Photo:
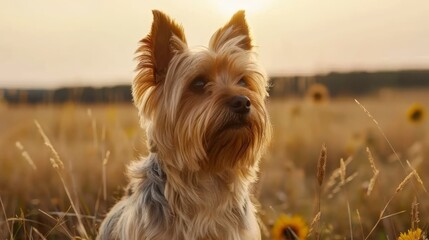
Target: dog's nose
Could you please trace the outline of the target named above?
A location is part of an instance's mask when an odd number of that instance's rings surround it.
[[[234,113],[245,114],[249,113],[251,105],[250,99],[248,97],[241,95],[237,96],[233,96],[230,100],[229,103],[230,108]]]

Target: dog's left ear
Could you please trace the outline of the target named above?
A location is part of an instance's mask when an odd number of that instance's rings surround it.
[[[251,36],[250,38],[249,28],[245,19],[245,13],[243,9],[234,14],[228,23],[224,26],[216,31],[213,35],[210,40],[209,47],[216,51],[220,49],[224,44],[233,39],[236,39],[235,45],[245,50],[249,50],[252,49]]]

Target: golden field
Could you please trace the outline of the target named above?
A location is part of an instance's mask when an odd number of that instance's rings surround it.
[[[260,218],[264,239],[270,239],[279,231],[285,231],[280,222],[281,216],[295,216],[303,222],[291,221],[295,232],[308,231],[308,239],[398,239],[399,234],[418,227],[425,232],[429,225],[429,195],[426,191],[429,185],[429,122],[427,118],[429,107],[429,90],[385,90],[369,96],[356,97],[360,105],[352,98],[337,98],[316,100],[309,98],[270,99],[268,104],[274,129],[273,141],[261,164],[260,180],[254,190],[260,205]],[[60,105],[10,105],[0,103],[0,239],[65,239],[94,238],[97,228],[105,213],[121,195],[127,181],[124,175],[126,164],[146,154],[145,133],[139,127],[136,109],[131,104],[79,105],[71,103]],[[317,168],[323,143],[327,149],[326,169]],[[410,116],[413,107],[424,114],[414,119]],[[366,108],[373,117],[363,110],[362,106]],[[414,239],[406,235],[403,239]]]

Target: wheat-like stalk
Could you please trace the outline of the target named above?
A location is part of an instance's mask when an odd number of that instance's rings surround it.
[[[76,214],[78,222],[77,228],[78,232],[82,235],[87,239],[89,239],[88,235],[84,226],[79,209],[76,206],[72,198],[68,187],[64,178],[62,174],[62,170],[64,169],[64,165],[58,153],[53,146],[37,120],[34,121],[38,129],[40,134],[44,140],[45,145],[51,150],[51,152],[54,156],[54,158],[50,158],[51,163],[53,167],[56,171],[62,183],[63,187],[70,202],[71,206],[73,210]]]
[[[361,233],[362,237],[364,236],[364,232],[362,222],[360,213],[358,209],[356,209],[356,211],[358,219],[360,226]]]
[[[33,169],[33,170],[37,170],[37,168],[34,162],[28,153],[24,148],[22,144],[21,144],[18,140],[15,144],[17,148],[21,151],[21,154],[23,157],[27,162]]]
[[[106,169],[107,165],[110,155],[110,151],[107,151],[105,155],[105,157],[103,161],[102,170],[102,174],[103,192],[103,198],[105,202],[107,199],[107,178]]]
[[[389,140],[379,124],[376,120],[366,108],[356,99],[355,100],[355,101],[363,110],[367,115],[375,124],[379,131],[380,132],[394,154],[397,160],[400,164],[401,166],[404,170],[405,172],[405,167],[400,158],[398,154]]]
[[[369,238],[369,237],[375,229],[377,225],[378,225],[380,221],[386,218],[400,214],[406,211],[401,211],[396,213],[385,216],[384,215],[384,214],[391,202],[398,193],[402,191],[406,184],[411,180],[413,176],[417,179],[418,174],[417,173],[415,170],[413,170],[403,179],[396,189],[395,192],[386,204],[383,209],[380,213],[379,218],[376,223],[373,227],[372,229],[365,239],[365,240]]]
[[[412,229],[415,230],[418,228],[418,223],[420,222],[419,215],[419,211],[418,207],[419,203],[418,204],[417,199],[415,196],[414,199],[411,205],[411,217]]]
[[[52,164],[53,164],[54,168],[59,169],[64,169],[64,165],[58,153],[55,149],[51,143],[49,139],[41,127],[37,120],[34,120],[35,124],[38,129],[38,130],[44,141],[44,143],[50,150],[54,157],[50,159]]]
[[[307,239],[310,235],[311,237],[311,235],[313,231],[315,226],[319,224],[321,216],[321,212],[319,211],[315,216],[312,221],[310,225],[310,227],[309,231],[307,235]]]
[[[423,190],[427,193],[428,192],[424,185],[424,184],[421,178],[417,172],[415,168],[414,169],[408,160],[406,161],[409,167],[412,171],[412,172],[414,175],[418,183],[422,186]]]
[[[323,182],[325,174],[326,168],[327,152],[327,148],[325,144],[323,144],[322,147],[320,154],[320,155],[317,166],[317,179],[319,186],[321,186]]]
[[[321,195],[322,185],[324,180],[326,168],[327,154],[327,148],[325,144],[323,144],[321,149],[319,158],[318,160],[316,178],[317,176],[317,181],[318,183],[316,201],[317,199],[316,207],[317,207],[316,211],[320,213],[321,211]],[[320,233],[319,231],[320,221],[317,221],[315,229],[315,238],[318,240],[320,239]]]
[[[350,234],[350,238],[351,240],[355,239],[353,237],[353,228],[351,216],[350,204],[348,198],[348,194],[346,190],[347,202],[347,206],[348,216],[349,224]]]
[[[344,185],[345,184],[346,174],[346,166],[342,157],[340,160],[340,173],[341,185]]]
[[[327,181],[325,185],[325,189],[326,191],[335,186],[337,183],[336,179],[340,177],[341,173],[341,170],[339,166],[338,168],[333,171]],[[350,164],[353,159],[352,157],[348,157],[344,162],[344,163],[346,167]]]
[[[373,175],[368,185],[367,192],[367,196],[371,196],[370,195],[373,189],[379,174],[379,170],[376,168],[375,164],[374,159],[371,152],[369,148],[367,146],[366,150],[368,154],[368,159],[370,163],[371,168],[373,172]]]
[[[354,173],[349,176],[350,177],[345,178],[344,184],[340,183],[342,182],[337,183],[337,185],[332,190],[329,194],[328,197],[330,199],[334,197],[334,195],[338,193],[342,188],[342,187],[350,182],[355,178],[358,176],[358,172],[354,172]]]
[[[406,184],[411,178],[412,177],[415,175],[414,172],[410,172],[403,180],[398,186],[396,189],[395,193],[397,193],[403,190],[403,189]]]

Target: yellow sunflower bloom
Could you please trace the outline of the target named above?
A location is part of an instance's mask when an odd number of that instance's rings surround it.
[[[408,233],[401,233],[399,237],[398,236],[398,240],[422,240],[423,238],[422,234],[422,230],[419,228],[415,229],[417,230],[408,230]]]
[[[326,103],[329,99],[329,92],[326,86],[322,84],[318,83],[317,83],[310,86],[306,93],[307,97],[312,103],[317,103],[315,104],[322,103]]]
[[[419,123],[423,121],[425,117],[425,113],[426,114],[424,106],[418,103],[415,103],[411,105],[407,111],[407,116],[408,120],[412,123]]]
[[[305,239],[308,233],[308,227],[302,218],[298,216],[288,216],[283,214],[278,217],[272,229],[272,240],[301,240]]]

